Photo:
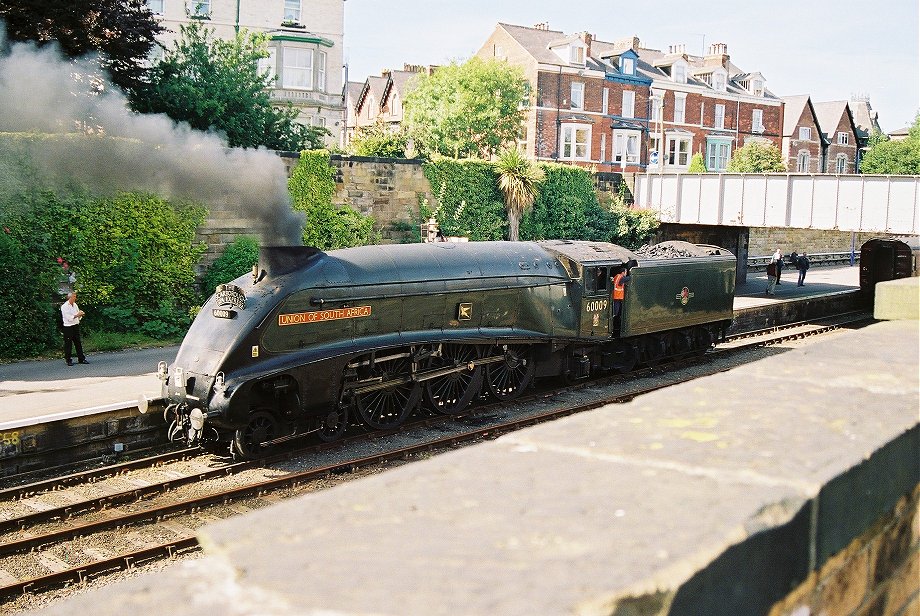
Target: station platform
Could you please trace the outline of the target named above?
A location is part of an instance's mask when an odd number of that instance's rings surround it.
[[[881,321],[798,349],[772,348],[760,360],[637,398],[533,427],[205,526],[196,533],[203,550],[202,557],[75,596],[41,610],[47,616],[93,613],[97,616],[160,614],[167,604],[173,616],[196,616],[204,612],[231,615],[466,615],[693,616],[912,615],[920,613],[920,320]],[[904,280],[916,313],[918,279]]]
[[[63,359],[19,362],[0,365],[0,431],[21,426],[25,422],[52,421],[64,418],[70,414],[85,414],[134,403],[142,393],[154,397],[160,394],[160,383],[155,374],[157,363],[162,360],[172,363],[178,350],[177,346],[159,348],[91,354],[87,365],[66,366]],[[766,273],[749,273],[747,281],[736,288],[735,312],[781,302],[857,290],[859,286],[859,267],[813,267],[808,273],[804,287],[796,287],[797,274],[795,270],[784,272],[782,282],[775,290],[775,296],[766,296]]]

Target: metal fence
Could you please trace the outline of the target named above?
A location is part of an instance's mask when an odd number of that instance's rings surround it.
[[[858,251],[854,253],[847,251],[845,252],[808,253],[808,257],[810,266],[843,265],[854,265],[859,263],[860,259],[860,254]],[[749,271],[764,271],[772,259],[772,255],[764,256],[749,256],[747,259],[747,266]],[[784,255],[783,258],[784,267],[795,267],[788,255]]]

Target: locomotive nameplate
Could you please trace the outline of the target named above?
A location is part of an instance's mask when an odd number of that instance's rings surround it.
[[[224,284],[216,286],[216,302],[218,306],[231,306],[241,310],[245,309],[245,296],[242,290],[235,285],[229,284]]]
[[[279,314],[278,321],[279,326],[315,323],[325,321],[366,317],[370,316],[372,312],[371,306],[362,306],[358,307],[353,307],[296,313]]]

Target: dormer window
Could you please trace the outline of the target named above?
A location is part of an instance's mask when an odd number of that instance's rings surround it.
[[[764,81],[761,79],[755,79],[757,78],[751,80],[751,87],[750,91],[753,95],[758,96],[763,96],[764,92]]]
[[[687,83],[687,67],[685,63],[679,62],[673,65],[672,70],[672,80],[676,83]]]
[[[577,45],[570,45],[569,50],[569,62],[572,64],[585,65],[585,48],[581,46]]]
[[[727,88],[727,76],[725,72],[717,71],[712,73],[712,88],[717,91],[725,92]]]
[[[621,57],[619,64],[619,69],[621,73],[627,75],[631,75],[635,74],[635,60],[630,57]]]

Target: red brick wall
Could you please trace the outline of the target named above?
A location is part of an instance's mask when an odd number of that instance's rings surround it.
[[[826,158],[825,173],[836,173],[836,159],[839,154],[845,155],[847,159],[845,173],[852,174],[856,172],[855,166],[857,151],[857,140],[847,114],[843,114],[838,124],[830,134],[830,143],[827,149]],[[838,133],[842,132],[848,135],[848,144],[844,145],[838,144]]]
[[[790,172],[796,172],[799,152],[807,151],[810,157],[808,169],[802,171],[809,173],[822,173],[822,158],[821,135],[815,118],[811,110],[810,106],[806,105],[792,135],[788,139],[788,146],[786,146],[787,168]],[[807,127],[811,129],[811,140],[799,140],[799,127]]]

